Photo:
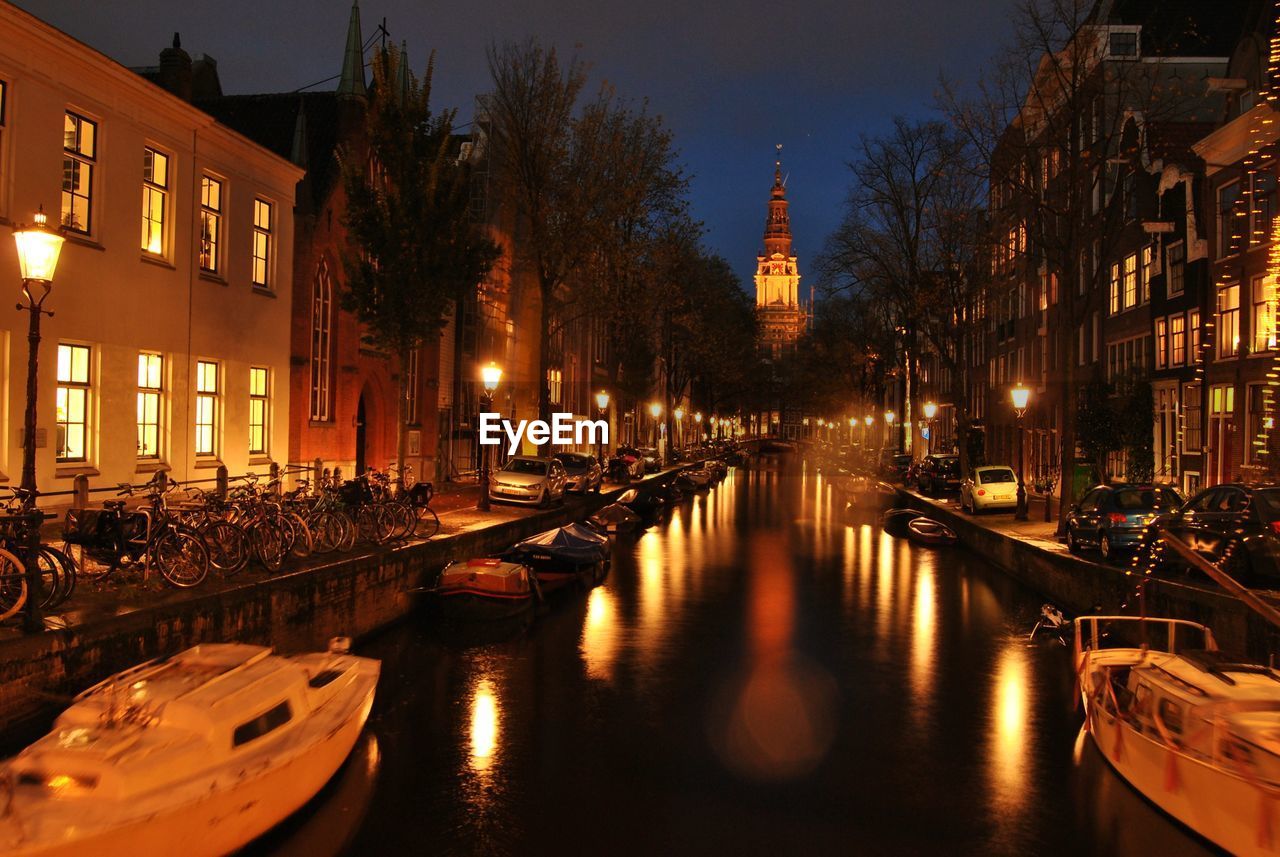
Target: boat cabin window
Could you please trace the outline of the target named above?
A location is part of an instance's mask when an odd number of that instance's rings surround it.
[[[1133,710],[1134,714],[1145,719],[1150,719],[1152,714],[1151,709],[1152,692],[1149,686],[1143,682],[1139,682],[1136,688],[1134,697]]]
[[[344,670],[336,669],[326,669],[310,677],[308,683],[311,688],[321,688],[326,686],[344,673]]]
[[[1183,730],[1183,713],[1182,706],[1166,698],[1160,700],[1159,707],[1160,717],[1168,731],[1173,734],[1181,734]]]
[[[233,747],[240,747],[265,735],[289,722],[291,718],[291,711],[288,701],[283,701],[262,714],[236,727],[233,734]]]

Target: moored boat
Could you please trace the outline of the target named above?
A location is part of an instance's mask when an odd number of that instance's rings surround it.
[[[445,618],[464,621],[494,621],[514,618],[532,612],[539,594],[537,585],[529,569],[521,563],[495,558],[474,558],[469,560],[452,562],[442,570],[435,586],[412,591],[429,599],[439,613]]]
[[[347,654],[348,641],[334,642],[329,652],[277,657],[270,648],[243,644],[206,644],[126,670],[83,692],[56,721],[52,731],[0,767],[0,853],[14,857],[90,855],[105,857],[182,853],[185,857],[226,854],[238,850],[295,812],[325,785],[349,754],[368,718],[380,669],[380,662]]]
[[[932,546],[943,546],[954,545],[959,541],[955,532],[943,523],[921,516],[913,518],[906,523],[907,536],[916,543]]]
[[[603,580],[607,571],[610,553],[609,541],[607,537],[578,524],[570,524],[532,536],[518,543],[504,553],[504,559],[527,566],[535,576],[541,591],[548,593],[576,582],[584,586],[592,586]]]
[[[1193,621],[1120,616],[1087,616],[1075,620],[1075,666],[1086,715],[1085,728],[1109,763],[1131,786],[1172,817],[1225,850],[1238,855],[1274,854],[1280,843],[1280,672],[1261,666],[1229,663],[1219,655],[1211,629]]]
[[[626,507],[617,503],[614,503],[601,508],[587,519],[586,524],[597,532],[612,535],[633,530],[641,526],[641,518]]]
[[[654,490],[641,491],[632,487],[621,494],[617,499],[617,503],[624,506],[639,515],[655,515],[661,512],[667,501]]]

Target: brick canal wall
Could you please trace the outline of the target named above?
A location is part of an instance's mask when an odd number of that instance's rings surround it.
[[[1049,550],[983,526],[981,521],[899,489],[897,506],[916,509],[954,528],[962,543],[1072,616],[1090,612],[1119,613],[1120,604],[1129,602],[1125,615],[1137,615],[1136,578],[1124,569]],[[1146,585],[1146,615],[1192,620],[1212,628],[1222,650],[1233,656],[1267,664],[1272,654],[1280,651],[1280,631],[1237,599],[1218,590],[1156,577]]]
[[[412,608],[408,591],[451,560],[496,553],[531,535],[578,520],[622,492],[623,488],[571,502],[565,506],[445,537],[335,558],[330,562],[206,594],[177,592],[157,604],[63,629],[8,640],[0,644],[0,731],[39,722],[66,705],[70,696],[126,667],[204,642],[241,642],[274,646],[284,652],[320,649],[334,635],[363,636],[404,618]],[[666,482],[675,474],[662,474],[655,479]]]

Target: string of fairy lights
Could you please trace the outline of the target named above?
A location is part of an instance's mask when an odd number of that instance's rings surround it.
[[[1280,350],[1277,346],[1277,302],[1280,297],[1280,221],[1275,210],[1267,209],[1268,218],[1257,218],[1259,176],[1272,176],[1277,169],[1276,123],[1273,117],[1280,101],[1280,2],[1273,3],[1273,24],[1265,75],[1259,83],[1258,102],[1271,109],[1252,111],[1247,133],[1247,149],[1241,163],[1240,193],[1234,201],[1229,216],[1232,247],[1239,248],[1242,261],[1248,246],[1270,242],[1262,284],[1264,301],[1251,294],[1251,304],[1263,304],[1263,318],[1251,318],[1252,347],[1263,341],[1254,325],[1263,325],[1264,343],[1271,357],[1256,409],[1246,386],[1246,414],[1255,410],[1261,415],[1249,439],[1251,455],[1245,459],[1273,476],[1277,437],[1275,433],[1276,388],[1280,385]],[[1201,317],[1201,336],[1195,356],[1194,377],[1201,394],[1209,392],[1209,436],[1201,441],[1206,454],[1218,454],[1219,466],[1213,471],[1221,483],[1230,477],[1228,460],[1221,446],[1227,439],[1213,435],[1218,414],[1234,414],[1234,384],[1216,390],[1206,386],[1206,359],[1214,351],[1219,317],[1224,310],[1224,295],[1234,287],[1235,310],[1238,314],[1245,271],[1223,266],[1214,283],[1214,311]],[[1145,549],[1137,551],[1127,573],[1138,579],[1119,609],[1126,610],[1136,599],[1141,603],[1145,588],[1163,562],[1166,546],[1152,534],[1153,540]],[[1242,537],[1229,540],[1219,565],[1228,572],[1242,565],[1235,552],[1242,549]],[[1179,449],[1186,436],[1186,403],[1180,401],[1178,427]],[[1248,507],[1246,503],[1234,534],[1243,536]],[[1239,314],[1233,334],[1232,353],[1239,353]],[[1228,429],[1224,424],[1217,429],[1223,436]],[[1194,337],[1190,324],[1186,335]]]

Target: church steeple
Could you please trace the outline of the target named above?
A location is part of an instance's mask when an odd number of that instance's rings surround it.
[[[363,99],[367,97],[367,91],[364,71],[363,42],[358,2],[353,2],[350,17],[341,74],[337,90],[339,98]]]
[[[792,235],[790,226],[785,183],[781,167],[781,155],[782,145],[778,144],[776,148],[775,173],[764,233],[765,257],[772,257],[777,253],[786,258],[791,256]]]

